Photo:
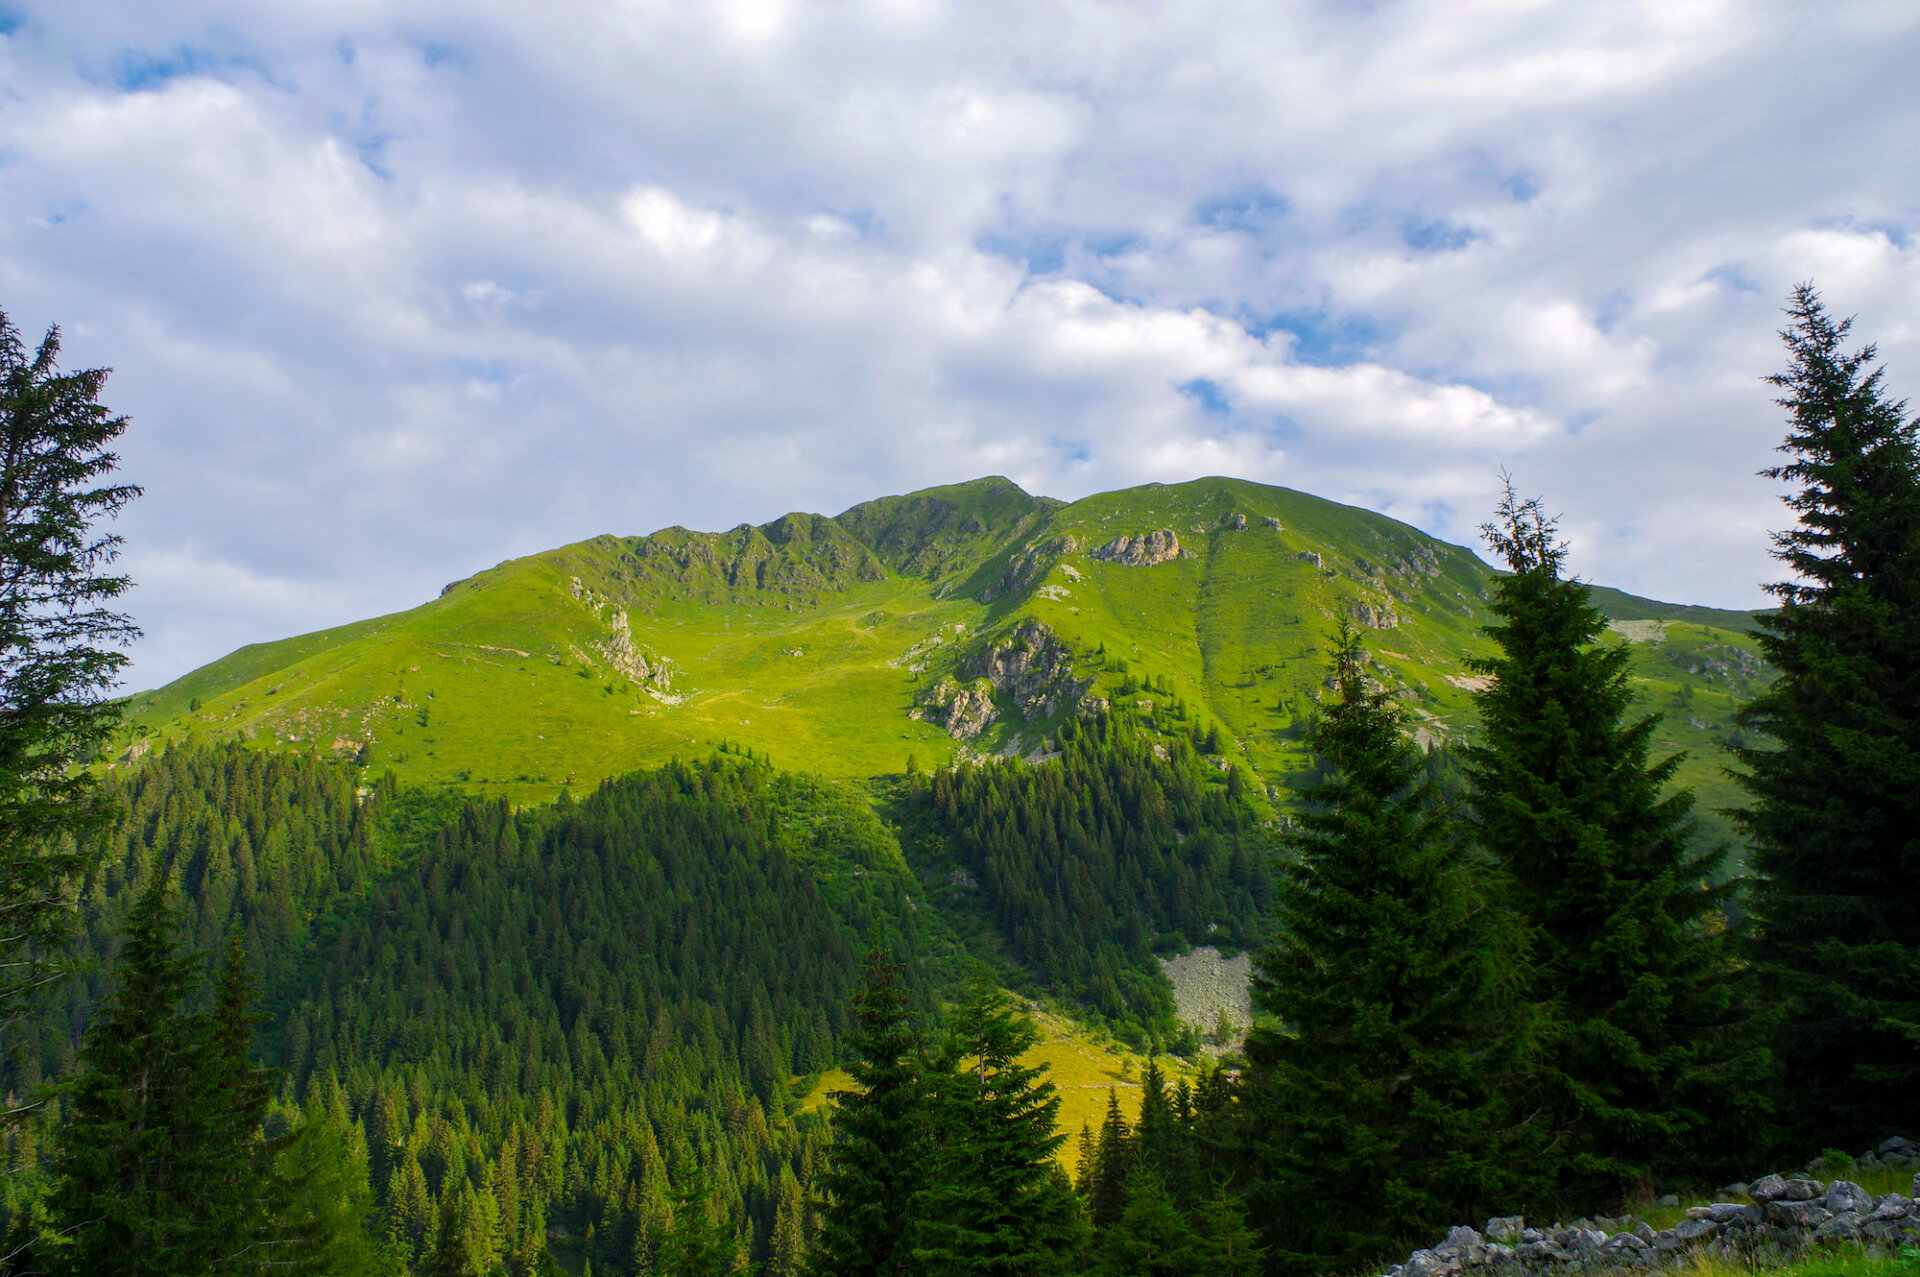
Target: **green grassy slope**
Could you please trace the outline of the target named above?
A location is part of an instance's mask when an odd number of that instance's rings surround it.
[[[670,528],[646,537],[603,537],[506,563],[449,586],[440,598],[407,612],[241,650],[133,702],[135,731],[147,737],[237,736],[264,746],[356,756],[401,778],[536,801],[575,785],[734,741],[786,767],[852,780],[946,761],[962,750],[1038,752],[1073,697],[1031,711],[1002,687],[994,724],[965,743],[909,714],[943,674],[972,679],[983,651],[1031,618],[1048,626],[1071,651],[1071,675],[1100,697],[1123,697],[1157,719],[1221,729],[1229,750],[1277,800],[1302,761],[1297,736],[1325,675],[1320,647],[1341,612],[1368,624],[1379,678],[1400,690],[1424,732],[1445,740],[1472,730],[1470,657],[1490,650],[1479,632],[1492,571],[1471,553],[1377,514],[1281,488],[1219,478],[1103,493],[1069,505],[1029,495],[998,477],[867,502],[833,518],[802,514],[713,534]],[[1598,588],[1595,597],[1632,645],[1642,707],[1663,713],[1662,745],[1691,752],[1682,774],[1710,808],[1733,801],[1721,766],[1733,708],[1765,678],[1742,613],[1661,604]],[[1177,537],[1179,556],[1133,564],[1116,538]]]

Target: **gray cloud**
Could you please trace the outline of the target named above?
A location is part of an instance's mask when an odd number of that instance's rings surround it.
[[[125,467],[150,493],[124,520],[146,641],[134,677],[153,684],[246,642],[408,606],[492,561],[603,532],[720,526],[998,471],[1055,496],[1226,471],[1379,508],[1454,540],[1471,541],[1503,464],[1565,514],[1581,572],[1646,594],[1727,605],[1758,603],[1776,492],[1754,476],[1782,429],[1759,377],[1777,366],[1778,305],[1792,282],[1811,277],[1884,348],[1896,386],[1920,386],[1920,180],[1913,158],[1920,23],[1907,4],[1631,3],[948,4],[925,0],[528,5],[61,1],[16,8],[0,46],[0,302],[22,326],[64,324],[70,364],[113,364],[110,403],[133,416]]]

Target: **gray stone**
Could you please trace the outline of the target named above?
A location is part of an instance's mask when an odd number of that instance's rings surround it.
[[[1520,1236],[1523,1243],[1543,1242],[1547,1236],[1543,1231],[1536,1228],[1524,1228]]]
[[[1632,1233],[1646,1243],[1651,1243],[1656,1235],[1650,1225],[1643,1221],[1636,1226]]]
[[[1524,1241],[1516,1250],[1517,1257],[1524,1262],[1539,1259],[1547,1254],[1550,1244],[1543,1240]]]
[[[1497,1238],[1510,1238],[1520,1235],[1526,1228],[1524,1216],[1510,1216],[1508,1217],[1492,1217],[1487,1220],[1485,1228],[1485,1236]]]
[[[1780,1199],[1791,1202],[1815,1200],[1824,1196],[1825,1186],[1821,1181],[1803,1178],[1787,1180],[1784,1185],[1784,1189]]]
[[[1890,1193],[1879,1199],[1871,1215],[1873,1220],[1895,1220],[1909,1217],[1913,1214],[1914,1200],[1897,1193]]]
[[[1708,1219],[1706,1220],[1687,1220],[1678,1225],[1671,1231],[1680,1242],[1689,1243],[1718,1234],[1724,1228],[1721,1223]]]
[[[1656,1205],[1662,1207],[1677,1207],[1679,1204],[1678,1196],[1674,1194],[1665,1194],[1656,1199]]]
[[[1843,1180],[1835,1180],[1829,1186],[1825,1196],[1825,1203],[1828,1209],[1838,1215],[1847,1212],[1860,1212],[1870,1210],[1873,1203],[1873,1197],[1858,1184]]]
[[[1437,1249],[1462,1249],[1481,1244],[1483,1240],[1481,1234],[1467,1226],[1456,1226],[1450,1230],[1445,1238]]]
[[[1569,1244],[1574,1250],[1598,1250],[1605,1242],[1608,1236],[1605,1232],[1595,1229],[1575,1228]]]
[[[1694,1208],[1707,1212],[1703,1217],[1724,1224],[1743,1218],[1752,1207],[1746,1204],[1727,1202],[1717,1202],[1702,1208]]]
[[[1785,1180],[1777,1174],[1769,1174],[1751,1183],[1746,1190],[1748,1196],[1754,1201],[1763,1203],[1776,1200],[1785,1196]]]
[[[1719,1188],[1715,1192],[1720,1196],[1725,1197],[1746,1196],[1748,1191],[1746,1183],[1733,1183]]]
[[[1441,1272],[1446,1266],[1446,1261],[1432,1250],[1421,1249],[1414,1252],[1402,1267],[1403,1277],[1430,1277]]]
[[[1920,1151],[1920,1146],[1910,1139],[1902,1136],[1893,1136],[1879,1143],[1876,1151],[1883,1156],[1893,1153],[1911,1155]]]
[[[1814,1239],[1823,1242],[1856,1241],[1860,1240],[1862,1219],[1858,1212],[1850,1210],[1835,1215],[1814,1230]]]
[[[1814,1228],[1832,1218],[1832,1214],[1820,1202],[1804,1200],[1776,1200],[1767,1204],[1768,1217],[1774,1223],[1785,1227],[1805,1229]]]
[[[1920,1173],[1916,1173],[1913,1177],[1910,1193],[1909,1195],[1916,1200],[1920,1200]]]

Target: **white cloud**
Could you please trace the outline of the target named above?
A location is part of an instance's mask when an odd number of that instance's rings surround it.
[[[1758,602],[1775,491],[1753,477],[1780,431],[1765,388],[1786,288],[1811,276],[1888,356],[1895,389],[1920,397],[1920,180],[1897,157],[1920,123],[1920,14],[1892,2],[1812,19],[1790,0],[1648,0],[1595,6],[1525,0],[1047,5],[654,0],[551,8],[450,3],[37,0],[0,44],[0,304],[26,328],[65,323],[71,364],[114,364],[108,402],[133,415],[126,470],[150,492],[125,520],[148,630],[137,678],[153,682],[247,641],[419,602],[441,582],[497,560],[603,531],[724,525],[997,471],[1056,496],[1224,470],[1367,503],[1456,539],[1471,539],[1503,463],[1569,515],[1581,572],[1646,593],[1725,604]]]

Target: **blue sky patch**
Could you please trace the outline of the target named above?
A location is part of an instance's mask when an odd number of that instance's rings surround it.
[[[1251,235],[1261,234],[1286,217],[1290,210],[1289,201],[1263,184],[1254,184],[1202,200],[1193,210],[1193,221],[1216,229],[1237,231]]]
[[[1006,231],[986,232],[975,238],[975,246],[981,250],[1020,264],[1032,275],[1052,274],[1062,270],[1070,249],[1077,247],[1096,257],[1111,257],[1126,251],[1139,243],[1139,237],[1131,233],[1091,231],[1069,228],[1046,228],[1022,232]]]
[[[1225,417],[1231,414],[1231,403],[1218,384],[1211,380],[1202,378],[1189,381],[1176,387],[1181,394],[1194,402],[1208,415]]]
[[[1263,339],[1276,331],[1286,331],[1294,335],[1293,356],[1300,363],[1318,366],[1345,366],[1369,359],[1391,339],[1392,333],[1369,316],[1354,314],[1335,317],[1319,311],[1293,311],[1262,317],[1242,318],[1242,325],[1250,335]]]
[[[1457,251],[1484,237],[1483,231],[1438,219],[1424,220],[1410,219],[1402,224],[1401,237],[1404,244],[1415,251],[1433,253]]]

